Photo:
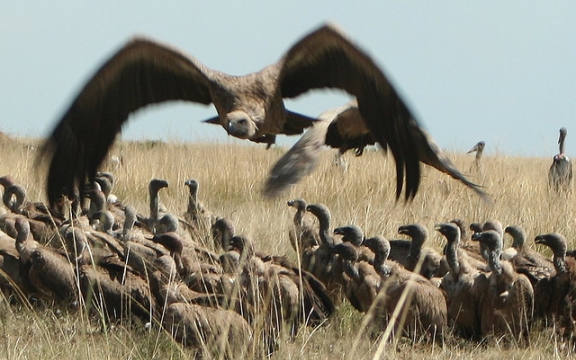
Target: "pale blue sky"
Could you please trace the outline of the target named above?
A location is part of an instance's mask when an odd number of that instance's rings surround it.
[[[558,128],[568,127],[567,154],[576,157],[576,1],[362,1],[348,2],[296,0],[286,1],[186,1],[179,2],[115,1],[53,1],[3,1],[0,8],[0,131],[17,136],[46,136],[84,83],[108,57],[133,35],[145,35],[179,48],[215,69],[236,75],[254,72],[279,59],[296,40],[327,21],[335,22],[383,68],[419,120],[443,148],[453,151],[466,151],[481,139],[487,142],[486,153],[552,157],[557,151]],[[216,115],[213,106],[169,104],[137,112],[123,133],[126,139],[203,140],[229,141],[222,127],[201,124],[200,120]],[[343,104],[348,97],[332,92],[313,92],[287,104],[292,109],[314,116],[326,109]],[[281,137],[281,144],[293,143],[298,137]]]

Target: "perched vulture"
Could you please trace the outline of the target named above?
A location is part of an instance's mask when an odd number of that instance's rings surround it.
[[[333,25],[324,25],[301,39],[277,62],[257,72],[242,76],[233,76],[208,68],[195,58],[169,46],[149,39],[137,38],[131,40],[106,61],[85,85],[64,114],[43,146],[39,159],[47,159],[50,163],[47,180],[47,194],[51,205],[64,195],[74,199],[76,188],[88,179],[93,180],[112,143],[131,113],[150,104],[179,100],[214,105],[219,116],[206,121],[220,124],[230,135],[243,139],[271,144],[278,134],[301,134],[303,129],[322,122],[290,111],[285,108],[283,99],[296,97],[310,90],[320,88],[334,88],[346,91],[357,100],[358,125],[368,129],[373,140],[379,143],[384,150],[390,150],[395,159],[397,177],[396,194],[399,198],[405,185],[405,199],[412,199],[418,190],[421,174],[420,162],[424,162],[459,180],[483,196],[482,190],[465,178],[419,125],[406,105],[377,64]],[[264,193],[269,196],[277,195],[299,177],[289,180],[283,179],[286,165],[296,173],[309,170],[314,157],[297,154],[297,158],[284,164],[284,170],[274,171]],[[341,148],[344,144],[331,144]]]

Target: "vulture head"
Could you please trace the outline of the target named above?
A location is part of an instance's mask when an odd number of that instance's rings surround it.
[[[436,224],[435,229],[437,231],[443,235],[447,240],[449,243],[458,242],[460,241],[461,233],[460,228],[455,224],[451,222],[449,223],[444,223]]]
[[[510,225],[510,226],[505,227],[504,232],[510,235],[513,239],[512,247],[517,250],[520,251],[524,246],[526,238],[526,234],[524,230],[521,226],[517,225]]]
[[[535,243],[545,245],[549,247],[553,252],[555,256],[564,257],[567,251],[567,243],[566,238],[562,235],[558,233],[551,233],[539,235],[535,237]]]
[[[287,204],[288,206],[296,208],[299,211],[306,211],[307,204],[305,200],[300,198],[296,199],[293,199],[288,201]]]
[[[349,225],[347,226],[339,227],[334,230],[334,234],[342,235],[341,242],[348,242],[352,244],[357,247],[363,244],[364,238],[364,234],[362,230],[359,226],[353,225]]]
[[[191,194],[196,194],[198,190],[199,186],[199,182],[195,179],[190,179],[186,181],[185,181],[184,185],[188,187],[190,191]]]
[[[366,239],[364,242],[364,246],[368,247],[373,252],[377,255],[382,256],[385,260],[389,254],[391,249],[390,242],[385,238],[381,236],[377,236]]]
[[[428,237],[429,233],[427,228],[424,225],[417,223],[413,224],[405,225],[398,227],[398,233],[409,236],[412,240],[416,244],[421,246],[425,241]]]
[[[329,223],[331,219],[331,214],[327,206],[323,204],[311,204],[306,207],[307,211],[311,213],[315,216],[321,221],[323,220]]]

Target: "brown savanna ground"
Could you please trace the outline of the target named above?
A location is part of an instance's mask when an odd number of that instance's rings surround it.
[[[434,224],[460,218],[468,222],[498,219],[505,225],[521,224],[528,233],[530,246],[535,235],[555,231],[566,235],[572,250],[576,233],[576,206],[574,195],[556,196],[547,191],[547,174],[552,155],[542,158],[487,156],[483,158],[483,173],[472,171],[473,155],[449,154],[458,167],[474,181],[483,185],[492,198],[492,204],[483,203],[473,192],[454,180],[425,166],[420,189],[413,203],[395,202],[395,176],[393,159],[369,150],[359,159],[347,153],[349,167],[346,173],[332,164],[334,151],[326,151],[318,170],[279,199],[269,200],[261,197],[261,189],[268,171],[286,149],[265,150],[263,146],[225,144],[170,144],[159,142],[120,142],[110,153],[123,156],[125,166],[104,169],[113,171],[118,180],[113,192],[125,203],[132,204],[141,213],[148,213],[147,185],[151,178],[164,178],[171,185],[160,193],[161,200],[174,214],[182,214],[186,208],[187,190],[183,185],[185,179],[196,178],[200,183],[200,198],[213,213],[231,218],[239,232],[253,237],[260,251],[296,258],[287,239],[294,211],[285,204],[291,198],[302,197],[310,203],[325,203],[332,211],[333,227],[353,223],[362,227],[368,236],[379,234],[398,239],[397,228],[403,224],[419,222],[427,226],[431,234],[428,245],[440,250],[444,243],[439,234],[433,231]],[[17,359],[61,359],[84,358],[177,359],[193,357],[194,353],[174,342],[169,335],[154,324],[150,329],[136,321],[105,328],[81,312],[73,312],[48,305],[8,305],[3,300],[0,304],[0,358]],[[504,358],[563,358],[574,355],[573,348],[550,329],[532,331],[530,347],[522,348],[494,341],[479,345],[448,334],[442,343],[431,344],[405,338],[381,344],[379,336],[364,326],[361,315],[345,302],[325,325],[315,329],[303,327],[296,338],[283,341],[274,357],[282,359],[309,358],[352,359],[380,357],[391,358],[466,358],[471,359]],[[36,151],[33,141],[17,141],[3,139],[0,143],[0,176],[10,174],[27,188],[29,200],[44,201],[44,168],[34,166]],[[238,354],[238,358],[253,358],[255,354]],[[509,246],[511,239],[505,238],[505,246]]]

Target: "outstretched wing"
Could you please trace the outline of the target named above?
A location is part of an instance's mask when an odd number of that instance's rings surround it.
[[[297,183],[304,177],[310,174],[315,168],[318,162],[318,157],[322,148],[325,144],[325,140],[327,129],[331,121],[321,120],[315,122],[282,158],[272,168],[264,186],[263,195],[269,197],[274,197],[278,196],[290,186]]]
[[[173,100],[182,100],[206,104],[211,104],[210,85],[207,77],[212,71],[194,59],[164,45],[145,39],[138,38],[129,42],[106,62],[87,83],[61,119],[44,145],[38,160],[50,159],[50,166],[48,176],[47,189],[50,205],[63,195],[73,198],[77,185],[94,176],[121,127],[126,121],[130,113],[148,105]]]
[[[332,25],[326,25],[306,36],[292,47],[278,64],[281,68],[279,80],[282,97],[291,98],[316,88],[338,88],[344,90],[357,98],[359,110],[376,141],[385,149],[389,148],[395,160],[397,176],[396,194],[398,199],[406,182],[405,195],[406,200],[414,197],[418,189],[421,175],[420,170],[420,162],[424,162],[461,181],[479,193],[483,194],[478,186],[468,181],[451,163],[447,163],[447,157],[438,149],[432,147],[428,141],[418,142],[428,138],[421,130],[411,113],[385,75],[369,56],[357,47]]]
[[[319,115],[318,120],[314,124],[272,168],[263,189],[264,196],[273,197],[281,195],[286,189],[295,184],[314,170],[318,162],[318,157],[324,144],[338,149],[342,153],[349,149],[355,148],[361,150],[367,145],[373,144],[371,135],[359,113],[355,99],[344,106],[328,110]]]

